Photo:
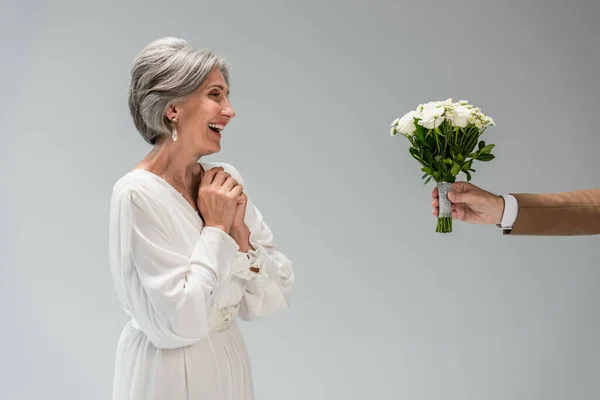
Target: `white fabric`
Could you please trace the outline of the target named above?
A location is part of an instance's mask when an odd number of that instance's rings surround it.
[[[239,305],[238,316],[244,320],[251,320],[272,315],[288,306],[294,275],[291,263],[274,245],[273,236],[258,210],[249,198],[245,221],[251,231],[250,242],[255,249],[248,254],[239,252],[239,246],[229,235],[217,228],[203,226],[202,220],[189,203],[169,184],[148,171],[134,170],[115,182],[111,199],[109,241],[110,263],[116,290],[125,313],[131,318],[122,331],[117,348],[113,394],[113,400],[170,400],[231,399],[242,400],[253,399],[252,375],[246,348],[235,319],[230,328],[222,331],[216,329],[221,308]],[[221,165],[243,185],[242,177],[231,165],[219,163],[202,164],[205,170]],[[261,267],[258,274],[250,270],[250,265]]]
[[[512,195],[502,195],[505,203],[503,215],[501,221],[500,227],[504,229],[511,229],[514,225],[518,214],[519,208],[517,199]]]

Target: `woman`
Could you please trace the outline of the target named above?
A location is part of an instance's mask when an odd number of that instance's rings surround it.
[[[287,307],[294,276],[291,262],[275,248],[272,234],[259,212],[243,192],[242,179],[237,170],[229,164],[198,162],[201,157],[221,151],[221,133],[235,115],[228,98],[229,75],[225,62],[210,51],[197,49],[180,39],[166,38],[150,43],[135,59],[132,71],[129,99],[129,106],[136,128],[153,149],[135,168],[117,181],[113,189],[110,214],[110,263],[115,284],[122,306],[131,319],[124,328],[118,343],[113,394],[115,400],[253,399],[251,370],[246,349],[235,317],[250,320],[271,315]]]

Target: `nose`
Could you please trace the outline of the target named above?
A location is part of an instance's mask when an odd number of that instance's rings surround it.
[[[224,107],[221,111],[220,114],[227,117],[231,119],[235,117],[235,112],[229,100],[226,100]]]

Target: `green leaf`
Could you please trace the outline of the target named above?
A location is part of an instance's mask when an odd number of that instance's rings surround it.
[[[428,145],[428,144],[425,138],[425,133],[420,125],[417,124],[416,126],[417,128],[415,134],[415,135],[420,143],[427,147]]]
[[[421,171],[425,172],[426,174],[430,174],[432,173],[432,169],[428,167],[424,167],[420,169],[422,170]]]
[[[430,144],[430,140],[427,140],[427,133],[428,133],[426,129],[417,123],[415,124],[416,128],[416,135],[418,139],[425,147],[429,147],[433,149],[434,145],[432,147]]]
[[[426,148],[426,149],[423,150],[423,157],[426,162],[430,165],[434,164],[433,163],[433,157],[430,150]]]
[[[464,173],[465,173],[467,177],[467,181],[470,181],[471,179],[471,173],[470,175],[469,171],[464,171]]]
[[[471,132],[467,140],[467,142],[465,148],[465,153],[469,153],[473,151],[476,147],[479,136],[480,135],[476,132],[471,131]]]
[[[415,152],[416,153],[411,152],[411,155],[424,167],[431,167]]]
[[[460,165],[458,163],[454,163],[450,172],[453,176],[457,176],[461,169]]]
[[[428,136],[427,137],[428,147],[432,149],[435,149],[437,145],[436,146],[436,141],[434,135],[430,135]]]
[[[413,155],[413,159],[414,157],[421,165],[426,166],[423,160],[418,157],[419,156]]]
[[[432,178],[431,176],[425,181],[424,185],[428,184]]]
[[[478,147],[480,150],[484,148],[485,146],[485,141],[480,141],[478,145]]]
[[[490,144],[480,149],[481,154],[489,154],[491,151],[495,146],[494,144]]]
[[[472,160],[470,160],[464,164],[461,169],[464,171],[468,171],[471,167],[472,163]]]
[[[496,157],[492,154],[481,154],[478,158],[477,156],[477,160],[485,162],[493,160]]]
[[[453,145],[451,149],[453,153],[453,154],[457,155],[462,154],[462,150],[461,150],[460,146],[456,145]]]

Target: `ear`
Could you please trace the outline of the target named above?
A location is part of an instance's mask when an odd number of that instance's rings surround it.
[[[179,104],[171,104],[167,109],[165,113],[166,118],[170,121],[174,118],[178,118],[179,119],[181,112],[181,105]]]

